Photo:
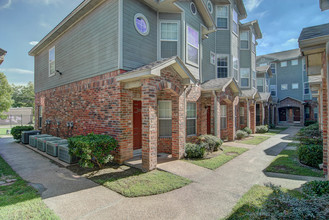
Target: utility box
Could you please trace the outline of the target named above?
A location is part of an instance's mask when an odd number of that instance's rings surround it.
[[[37,140],[38,138],[47,137],[54,137],[51,135],[46,134],[42,134],[40,135],[30,135],[29,138],[29,145],[32,147],[36,147],[37,145]]]
[[[43,138],[38,138],[37,141],[37,149],[44,152],[46,151],[46,145],[47,141],[63,140],[63,139],[56,137],[41,137]]]
[[[68,144],[63,144],[65,145],[59,145],[58,148],[58,159],[62,160],[63,161],[70,164],[76,163],[78,161],[77,157],[73,156],[72,157],[69,153],[69,149]]]
[[[48,141],[47,140],[46,147],[46,153],[55,157],[59,156],[58,155],[58,146],[60,145],[67,144],[68,142],[67,140],[63,139],[62,140]]]
[[[29,136],[32,135],[39,135],[40,133],[40,131],[38,130],[35,130],[31,131],[23,131],[21,137],[21,142],[24,144],[29,144]]]

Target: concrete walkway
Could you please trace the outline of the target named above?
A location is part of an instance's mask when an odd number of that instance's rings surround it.
[[[28,181],[36,184],[41,189],[44,202],[62,219],[179,219],[219,219],[226,216],[239,199],[245,193],[255,184],[262,184],[270,182],[292,189],[299,187],[307,180],[297,180],[266,176],[263,171],[280,151],[285,148],[291,137],[297,132],[299,128],[291,127],[282,133],[274,136],[259,145],[252,147],[246,152],[214,171],[208,170],[183,161],[174,161],[161,164],[158,168],[192,179],[194,182],[187,186],[164,194],[137,198],[126,198],[110,190],[96,184],[84,178],[77,176],[65,168],[61,168],[51,162],[40,155],[18,144],[12,142],[12,139],[0,139],[0,154],[19,175]]]

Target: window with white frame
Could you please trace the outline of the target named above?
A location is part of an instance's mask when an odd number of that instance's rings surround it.
[[[299,88],[299,84],[297,83],[292,83],[292,89],[298,89]]]
[[[245,124],[245,113],[244,115],[245,111],[244,113],[244,107],[240,107],[240,113],[239,111],[240,117],[240,124]]]
[[[229,56],[227,55],[218,55],[217,66],[217,77],[220,78],[227,78],[228,76],[228,71],[229,67],[228,69]]]
[[[270,91],[272,96],[276,97],[277,95],[277,86],[275,85],[270,85]]]
[[[171,137],[172,135],[172,105],[171,101],[159,101],[158,104],[159,131],[159,136],[162,137]]]
[[[270,66],[271,70],[273,74],[276,74],[276,64],[275,63],[271,63]]]
[[[288,90],[288,84],[281,84],[281,90]]]
[[[304,95],[308,95],[310,92],[309,83],[305,82],[307,83],[304,83]]]
[[[226,5],[222,6],[217,6],[216,9],[217,25],[218,28],[223,29],[228,29],[228,6]]]
[[[187,39],[186,43],[187,63],[198,66],[199,64],[199,32],[197,31],[193,28],[189,26],[187,26]]]
[[[227,127],[227,106],[225,105],[220,105],[220,116],[221,114],[220,121],[220,128],[222,129],[226,129]]]
[[[250,85],[250,68],[240,68],[241,85],[241,87],[249,87]]]
[[[196,128],[197,116],[196,103],[188,102],[187,105],[187,112],[186,127],[187,135],[196,135]]]
[[[265,81],[265,92],[269,92],[270,79],[268,77]]]
[[[233,18],[232,27],[233,27],[232,29],[234,33],[238,34],[238,14],[234,8],[233,11]]]
[[[214,65],[216,65],[216,54],[215,53],[211,51],[210,54],[210,63]]]
[[[150,26],[148,20],[143,14],[139,13],[137,13],[134,17],[134,22],[135,28],[139,34],[143,35],[144,36],[148,35],[150,30]]]
[[[234,57],[233,58],[233,71],[235,80],[239,81],[239,62],[238,58]]]
[[[249,49],[249,31],[242,31],[240,35],[240,48],[243,49]]]
[[[51,47],[53,48],[49,49],[49,77],[54,76],[56,72],[55,67],[55,47]]]
[[[208,10],[212,15],[213,11],[213,5],[211,1],[209,0],[208,0],[207,5]]]
[[[283,61],[280,63],[281,67],[287,67],[287,61]]]
[[[298,65],[298,59],[294,59],[296,60],[291,60],[291,65]]]
[[[255,52],[256,52],[256,39],[254,34],[252,34],[252,51]]]
[[[253,71],[252,74],[252,82],[254,83],[252,85],[255,89],[257,85],[256,84],[256,71]]]
[[[264,92],[264,78],[257,78],[257,86],[258,92]]]
[[[179,40],[178,42],[179,36],[178,27],[179,23],[177,22],[173,22],[161,21],[160,24],[160,34],[161,54],[161,58],[166,58],[178,55],[178,46]]]
[[[38,116],[39,120],[38,123],[39,121],[39,128],[42,128],[42,106],[39,106]]]
[[[191,2],[190,7],[191,13],[194,15],[198,14],[197,13],[197,9],[195,4],[193,3],[195,2]]]

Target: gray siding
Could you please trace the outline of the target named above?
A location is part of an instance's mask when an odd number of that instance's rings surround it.
[[[52,44],[47,47],[39,54],[35,56],[35,91],[38,92],[69,83],[95,76],[118,69],[118,1],[109,1],[97,8],[71,28]],[[55,45],[55,60],[56,70],[63,72],[62,76],[57,75],[50,77],[48,75],[48,50]]]
[[[181,14],[175,13],[159,13],[159,19],[166,20],[181,20]]]
[[[131,70],[142,66],[150,63],[157,60],[157,13],[139,0],[123,0],[123,68],[126,70]],[[150,25],[150,31],[147,36],[143,36],[139,34],[135,28],[134,23],[134,17],[137,13],[141,13],[147,18]]]
[[[250,50],[240,50],[240,68],[251,68],[251,54]]]
[[[201,72],[202,76],[202,82],[204,82],[208,80],[217,78],[216,69],[216,62],[215,65],[214,65],[210,63],[210,52],[212,52],[216,53],[215,48],[215,33],[210,33],[208,39],[206,39],[202,40],[202,45],[203,45],[202,49],[203,49],[202,53],[203,57],[202,62],[202,68]],[[216,57],[216,61],[217,63],[217,59]]]

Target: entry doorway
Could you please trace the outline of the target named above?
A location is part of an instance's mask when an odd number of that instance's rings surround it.
[[[294,122],[300,122],[300,108],[293,108]]]
[[[141,149],[142,147],[142,113],[141,109],[142,105],[141,101],[137,100],[133,100],[133,148],[134,150]]]

